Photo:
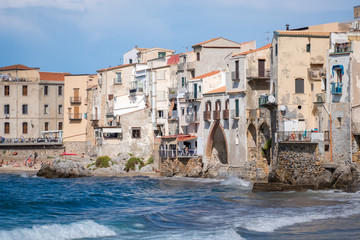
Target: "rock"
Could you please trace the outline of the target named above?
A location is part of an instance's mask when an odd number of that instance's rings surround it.
[[[350,192],[354,192],[358,190],[359,190],[359,173],[356,168],[355,166],[349,165],[340,165],[340,166],[336,168],[332,176],[333,180],[333,184],[331,188],[338,189]]]
[[[68,160],[63,162],[58,159],[54,161],[53,165],[43,164],[39,171],[37,172],[37,176],[41,177],[50,178],[72,178],[89,176],[91,175],[89,171],[90,170],[85,169],[84,164],[84,163],[77,162],[71,161]]]
[[[140,172],[144,173],[147,172],[153,172],[154,170],[154,168],[152,164],[149,164],[145,166],[140,169]]]
[[[184,175],[188,177],[200,177],[202,172],[202,165],[199,161],[194,159],[190,159],[186,165],[186,166],[184,170],[185,171]]]

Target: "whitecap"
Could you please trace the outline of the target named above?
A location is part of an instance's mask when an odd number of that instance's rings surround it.
[[[261,232],[273,232],[278,229],[284,227],[293,225],[301,223],[310,222],[315,220],[319,220],[339,218],[344,218],[348,217],[352,215],[360,214],[360,207],[358,202],[346,205],[322,208],[309,208],[297,209],[297,211],[293,211],[296,209],[279,210],[275,210],[275,209],[264,212],[262,215],[254,215],[243,218],[237,219],[237,227],[245,228],[252,231]]]
[[[8,231],[4,230],[0,231],[0,239],[5,240],[16,240],[20,239],[25,240],[36,240],[40,239],[55,240],[82,239],[80,238],[94,238],[116,236],[115,232],[107,227],[99,224],[91,220],[82,221],[76,222],[69,224],[59,224],[39,225],[35,225],[31,228],[16,228],[12,230]]]
[[[240,186],[248,188],[248,187],[252,187],[252,183],[243,179],[235,177],[229,177],[229,178],[222,182],[221,181],[221,185],[234,186],[234,185],[236,186]]]

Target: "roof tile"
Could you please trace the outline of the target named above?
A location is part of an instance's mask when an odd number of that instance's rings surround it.
[[[210,76],[215,75],[221,72],[219,71],[221,70],[216,70],[218,71],[214,71],[201,75],[196,77],[190,80],[200,79],[205,78]]]

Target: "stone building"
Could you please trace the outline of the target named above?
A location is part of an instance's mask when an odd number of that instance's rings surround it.
[[[64,76],[69,73],[40,72],[40,68],[31,68],[20,64],[0,68],[0,98],[2,113],[0,119],[0,135],[9,141],[17,141],[21,138],[25,138],[28,141],[33,141],[38,138],[54,138],[61,139],[63,127],[64,107]]]

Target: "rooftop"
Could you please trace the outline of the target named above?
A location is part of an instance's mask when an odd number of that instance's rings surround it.
[[[328,37],[330,34],[330,32],[325,32],[303,31],[275,31],[275,34],[282,36],[306,36],[323,37]]]
[[[17,64],[15,65],[8,66],[2,67],[1,66],[0,71],[15,70],[32,70],[36,68],[31,68],[21,64]]]
[[[101,69],[96,71],[99,72],[100,72],[112,70],[120,68],[135,65],[133,64],[122,64],[124,65],[120,65],[112,67]]]
[[[65,74],[66,75],[72,75],[69,73],[63,73],[47,72],[39,72],[40,76],[40,81],[64,81]]]
[[[215,75],[221,72],[219,71],[221,70],[216,70],[218,71],[214,71],[201,75],[196,77],[190,80],[200,79]]]
[[[218,88],[217,88],[203,94],[210,94],[221,93],[225,93],[226,91],[226,86],[222,86]]]
[[[259,51],[263,50],[268,49],[271,47],[271,44],[268,44],[260,48],[244,52],[232,55],[234,56],[232,57],[240,55],[245,55],[250,53]]]

